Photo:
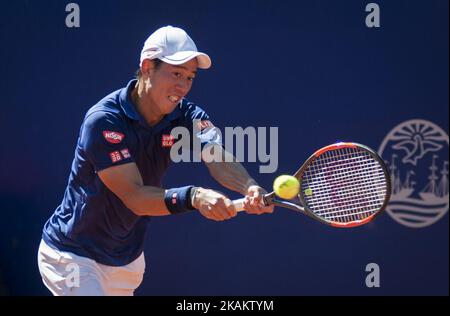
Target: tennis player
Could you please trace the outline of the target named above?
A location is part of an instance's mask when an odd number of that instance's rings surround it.
[[[132,295],[142,281],[145,268],[144,241],[148,222],[152,216],[162,216],[198,210],[204,217],[217,221],[227,220],[235,216],[236,212],[229,198],[217,191],[192,185],[170,188],[162,188],[163,175],[170,164],[170,149],[177,140],[170,133],[173,128],[183,126],[193,132],[193,121],[197,122],[201,132],[196,134],[201,144],[202,156],[213,178],[225,187],[246,196],[245,208],[248,214],[272,213],[273,207],[262,207],[262,195],[267,192],[255,182],[239,162],[207,162],[206,155],[218,154],[222,156],[229,155],[223,148],[218,131],[204,110],[185,98],[191,88],[198,69],[208,69],[211,65],[210,56],[198,51],[193,41],[183,29],[167,26],[159,29],[146,40],[140,56],[140,67],[135,80],[131,80],[126,87],[111,93],[88,110],[81,127],[67,187],[62,201],[44,227],[38,254],[38,265],[44,284],[55,295]]]

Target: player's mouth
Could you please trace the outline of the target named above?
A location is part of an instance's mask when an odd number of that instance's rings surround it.
[[[180,96],[170,95],[172,96],[168,96],[168,99],[173,103],[178,103],[181,99],[181,97]]]

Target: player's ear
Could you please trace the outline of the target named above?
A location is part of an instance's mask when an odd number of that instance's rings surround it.
[[[154,63],[152,60],[146,59],[142,61],[141,68],[141,73],[145,76],[150,76],[153,71],[155,67],[154,68]]]

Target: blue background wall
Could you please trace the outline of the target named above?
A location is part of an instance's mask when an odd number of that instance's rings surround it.
[[[66,185],[80,124],[87,109],[106,94],[125,85],[137,68],[140,50],[147,36],[160,26],[171,24],[185,28],[199,47],[213,58],[213,69],[199,73],[189,98],[206,108],[217,126],[279,126],[279,168],[275,174],[258,174],[259,163],[245,163],[251,174],[268,190],[277,174],[294,172],[302,161],[318,148],[338,140],[358,141],[377,149],[387,133],[400,122],[417,118],[430,120],[448,132],[448,1],[377,1],[381,8],[381,29],[368,29],[365,24],[367,1],[278,1],[272,0],[148,1],[77,1],[81,9],[81,28],[67,28],[65,24],[67,1],[1,1],[0,20],[1,102],[0,209],[0,293],[15,295],[48,295],[41,282],[36,263],[36,254],[43,224],[61,200]],[[196,213],[154,219],[150,225],[146,249],[147,273],[137,294],[148,295],[448,295],[448,214],[434,225],[420,229],[413,229],[400,225],[385,214],[369,225],[351,230],[332,229],[287,210],[277,209],[273,215],[255,216],[241,215],[230,221],[219,223],[209,221]],[[178,164],[171,167],[164,182],[168,187],[190,183],[222,190],[235,199],[239,196],[222,188],[211,179],[202,164]],[[378,263],[381,269],[381,288],[367,288],[365,266],[371,262]]]

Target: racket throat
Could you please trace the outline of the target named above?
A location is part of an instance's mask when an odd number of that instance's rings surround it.
[[[301,202],[294,203],[276,199],[278,198],[272,198],[271,203],[276,206],[287,208],[292,210],[297,211],[306,215],[308,215],[303,206],[301,203]]]

